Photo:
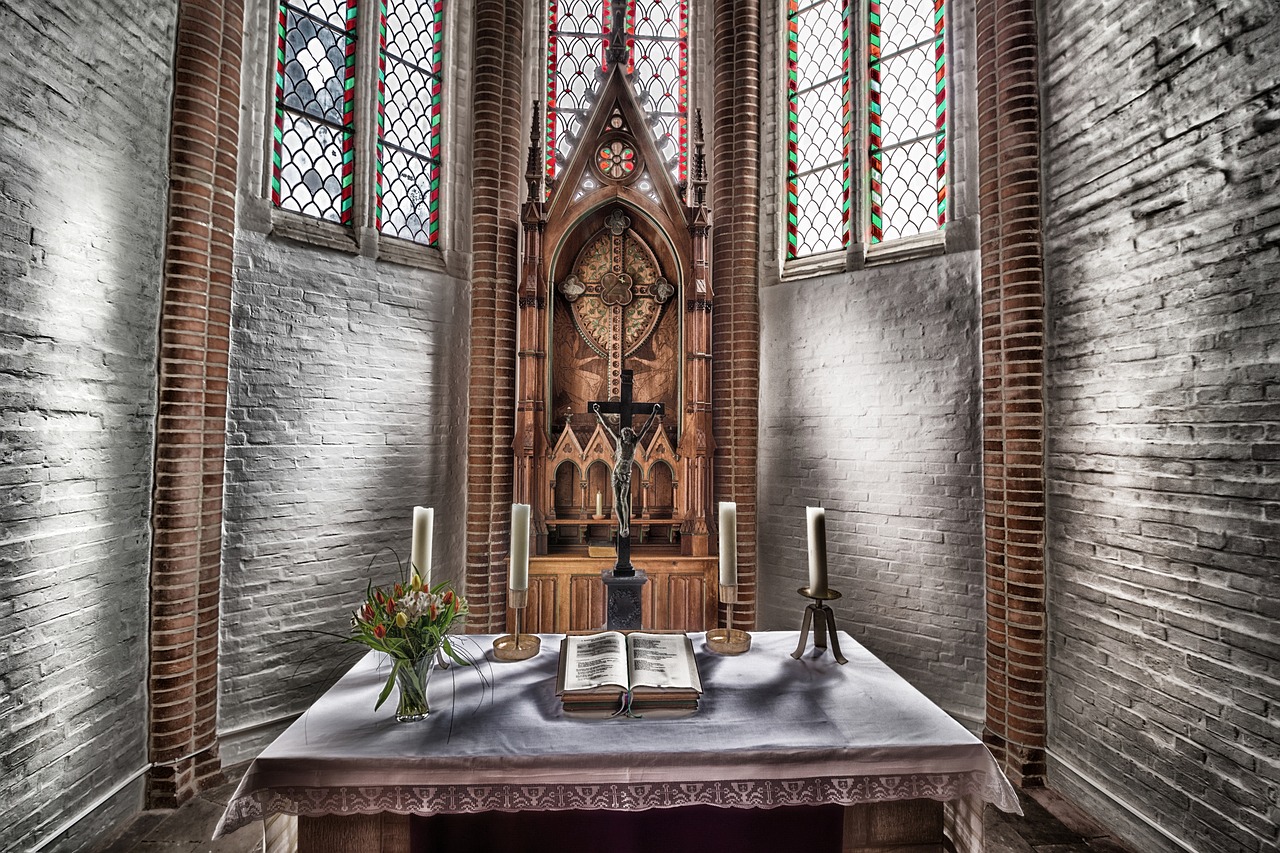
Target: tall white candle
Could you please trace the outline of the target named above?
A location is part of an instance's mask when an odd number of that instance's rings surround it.
[[[723,586],[737,586],[737,571],[736,502],[719,502],[719,583]]]
[[[807,507],[807,516],[809,569],[809,591],[816,594],[826,593],[828,587],[825,524],[825,510],[820,507]]]
[[[530,504],[513,504],[512,509],[509,586],[511,590],[528,590],[529,539],[530,523]]]
[[[413,532],[411,552],[411,576],[416,572],[425,587],[430,588],[434,515],[434,508],[418,506],[413,509]]]
[[[595,516],[599,517],[603,515],[603,503],[602,492],[598,491],[597,490],[595,508]]]

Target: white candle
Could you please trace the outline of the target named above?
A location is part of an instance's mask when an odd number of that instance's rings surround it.
[[[595,509],[595,515],[598,517],[603,515],[603,501],[602,492],[597,491]]]
[[[737,586],[736,507],[736,502],[719,502],[719,583],[723,586]]]
[[[418,506],[413,509],[413,532],[411,552],[411,576],[416,573],[429,590],[431,573],[434,508]]]
[[[828,587],[827,572],[825,521],[825,510],[820,507],[807,507],[807,516],[809,569],[809,590],[816,595],[825,593]]]
[[[512,511],[509,589],[518,591],[528,589],[528,571],[530,516],[530,504],[513,504]]]

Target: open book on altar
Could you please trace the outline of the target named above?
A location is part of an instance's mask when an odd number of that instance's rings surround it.
[[[618,709],[626,693],[630,693],[629,707],[639,710],[650,708],[696,709],[702,686],[691,640],[683,633],[605,632],[596,634],[567,636],[562,642],[556,692],[567,710]]]

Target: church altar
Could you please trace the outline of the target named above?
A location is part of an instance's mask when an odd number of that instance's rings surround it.
[[[326,849],[335,849],[332,832],[342,835],[342,816],[389,816],[580,810],[637,811],[705,806],[739,809],[834,805],[846,807],[843,850],[878,850],[866,832],[894,819],[895,812],[866,810],[910,803],[926,807],[925,823],[936,823],[937,845],[917,848],[942,850],[943,807],[952,850],[981,850],[981,804],[988,802],[1007,812],[1019,812],[1016,795],[983,743],[846,634],[839,638],[849,663],[840,667],[829,654],[792,659],[797,633],[755,632],[749,653],[727,658],[706,651],[703,634],[692,635],[705,690],[698,712],[679,718],[582,718],[566,714],[554,692],[560,637],[544,635],[541,655],[521,662],[492,662],[488,635],[464,635],[476,656],[489,655],[477,668],[452,666],[431,676],[429,719],[405,725],[392,719],[393,702],[372,710],[389,664],[378,652],[366,655],[252,763],[217,827],[216,838],[258,819],[267,819],[268,853],[308,848],[307,838],[324,837]],[[408,819],[371,830],[385,850],[409,850]]]

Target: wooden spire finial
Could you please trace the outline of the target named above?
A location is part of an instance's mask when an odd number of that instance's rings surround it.
[[[701,109],[696,109],[695,114],[694,141],[693,185],[694,189],[694,206],[699,207],[705,205],[705,192],[708,181],[706,169]]]
[[[610,67],[622,65],[625,69],[628,59],[626,23],[627,0],[611,0],[611,25],[609,45],[605,56]]]
[[[542,180],[543,176],[541,134],[541,118],[540,101],[536,100],[533,103],[529,151],[526,173],[526,179],[528,186],[528,196],[530,201],[542,201]]]

